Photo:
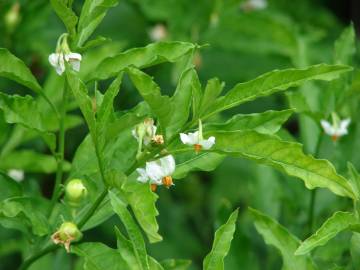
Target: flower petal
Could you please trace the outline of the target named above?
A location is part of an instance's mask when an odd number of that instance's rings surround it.
[[[331,136],[335,135],[336,132],[335,131],[333,127],[329,122],[325,120],[321,120],[321,126],[323,127],[324,131],[326,134]]]
[[[171,176],[174,173],[176,165],[175,164],[175,160],[173,156],[171,154],[160,159],[161,166],[163,171],[163,177],[167,176]]]
[[[201,146],[206,150],[210,149],[215,143],[215,138],[216,137],[212,136],[210,137],[206,140],[202,140],[200,143]]]
[[[180,138],[183,144],[190,145],[198,144],[199,142],[199,136],[198,131],[197,131],[193,133],[183,134],[185,133],[180,133]]]
[[[152,161],[146,163],[146,173],[150,179],[154,182],[161,182],[161,179],[165,176],[162,168],[158,161]]]
[[[145,169],[143,168],[139,168],[135,170],[139,173],[138,179],[137,177],[137,181],[144,183],[148,182],[149,180],[149,176],[147,174]]]

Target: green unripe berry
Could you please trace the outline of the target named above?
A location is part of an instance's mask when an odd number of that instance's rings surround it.
[[[71,179],[67,184],[65,189],[66,197],[71,203],[78,203],[87,196],[87,189],[84,185],[81,179]]]
[[[71,222],[64,222],[60,227],[58,231],[58,235],[60,240],[63,241],[67,241],[71,239],[72,239],[75,241],[79,240],[80,239],[82,235],[81,231],[77,228],[76,224],[75,224]]]

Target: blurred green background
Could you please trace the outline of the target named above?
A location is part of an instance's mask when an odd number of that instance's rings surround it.
[[[302,67],[323,62],[332,64],[334,43],[344,28],[352,22],[359,23],[360,9],[358,1],[294,0],[269,0],[267,8],[260,10],[243,8],[246,1],[224,0],[121,0],[118,6],[110,10],[95,34],[110,38],[113,42],[92,50],[84,56],[84,61],[94,67],[104,58],[133,47],[143,46],[158,39],[189,41],[205,46],[197,54],[195,62],[202,83],[215,76],[226,82],[225,88],[229,89],[238,82],[249,80],[270,70],[291,67]],[[301,181],[287,177],[272,169],[246,160],[227,158],[214,173],[193,173],[185,179],[176,182],[176,187],[170,190],[160,189],[158,202],[160,233],[164,239],[161,243],[148,246],[149,253],[158,259],[173,258],[184,258],[193,260],[192,269],[200,269],[204,256],[210,251],[214,230],[224,222],[234,208],[240,207],[240,216],[230,253],[225,261],[225,269],[234,269],[264,270],[281,268],[281,258],[275,249],[267,247],[255,229],[247,211],[248,206],[256,208],[276,219],[302,240],[310,233],[307,227],[310,194]],[[56,75],[49,68],[48,55],[54,51],[57,39],[65,30],[47,0],[28,0],[18,1],[0,0],[0,47],[5,47],[26,62],[41,83],[49,85]],[[350,260],[349,235],[342,234],[325,247],[316,250],[314,255],[321,269],[330,269],[336,265],[348,265]],[[335,147],[327,137],[324,141],[319,155],[331,160],[340,172],[345,171],[346,159],[360,165],[360,158],[348,150],[358,143],[358,127],[351,136],[346,137]],[[299,119],[295,114],[281,132],[281,136],[304,143],[306,153],[314,153],[318,129],[309,119]],[[17,232],[0,227],[0,269],[15,269],[19,265],[20,255],[17,251],[22,242]],[[343,210],[350,207],[349,202],[321,189],[315,205],[315,229],[336,210]],[[243,105],[228,114],[262,112],[269,109],[279,110],[289,107],[289,99],[283,95],[276,95]],[[178,75],[176,65],[167,64],[147,69],[164,91],[172,92],[176,86]],[[111,218],[101,226],[85,234],[84,241],[101,241],[110,246],[116,245],[113,229],[114,223],[121,227],[117,218]],[[31,192],[50,196],[54,179],[53,174],[29,174],[29,178],[22,184]],[[126,79],[115,105],[120,109],[127,109],[139,102],[140,98],[129,81]],[[86,134],[85,126],[81,125],[67,132],[66,159],[71,161],[78,146]],[[58,269],[69,270],[76,266],[76,257],[69,256],[61,261],[65,254],[62,250],[55,256],[61,263]],[[0,80],[0,91],[24,94],[25,90],[5,80]],[[318,111],[322,103],[317,98],[319,89],[327,90],[327,85],[321,85],[310,88],[309,97]],[[11,129],[2,125],[0,137],[0,147],[4,146]],[[51,254],[32,266],[31,270],[44,269],[47,260],[54,259]],[[18,16],[13,25],[5,24],[11,10]],[[83,1],[74,1],[74,10],[79,13]],[[82,68],[81,74],[85,76],[91,69]],[[359,59],[358,54],[354,62],[355,67]],[[360,84],[354,84],[356,92]],[[34,147],[29,144],[20,147]]]

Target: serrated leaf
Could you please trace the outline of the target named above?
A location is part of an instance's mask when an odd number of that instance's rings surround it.
[[[116,56],[107,58],[103,61],[101,63],[92,77],[92,80],[104,80],[117,75],[118,74],[127,67],[132,66],[138,68],[143,68],[148,67],[162,63],[167,62],[175,62],[179,60],[183,56],[189,53],[189,51],[194,50],[196,46],[192,43],[180,42],[160,42],[152,44],[145,47],[131,49],[120,54]]]
[[[233,131],[231,132],[210,132],[209,134],[216,137],[216,143],[212,150],[225,154],[237,155],[263,163],[267,164],[288,174],[299,178],[303,180],[307,188],[312,189],[318,187],[328,188],[334,193],[341,196],[345,196],[351,198],[356,198],[351,186],[345,178],[337,174],[334,167],[329,161],[316,159],[310,155],[307,155],[303,153],[301,144],[297,143],[283,141],[277,137],[258,133],[254,131]]]
[[[246,114],[239,114],[234,116],[230,119],[224,123],[212,123],[204,125],[204,129],[208,132],[212,130],[228,131],[245,130],[253,130],[265,134],[273,134],[279,131],[283,123],[286,122],[293,112],[293,110],[273,111],[270,110],[262,113]]]
[[[61,19],[65,26],[67,30],[71,35],[75,35],[76,31],[76,26],[78,19],[78,18],[71,8],[66,5],[63,1],[59,0],[50,0],[52,6],[58,17]]]
[[[204,92],[201,102],[200,109],[200,115],[203,115],[221,93],[225,85],[225,83],[220,81],[218,78],[213,78],[208,81],[206,86]]]
[[[78,26],[78,35],[76,41],[77,47],[81,47],[84,43],[91,35],[100,23],[105,16],[109,8],[114,7],[118,4],[118,0],[100,0],[96,1],[90,0],[86,0],[82,8]]]
[[[331,81],[339,77],[340,74],[351,71],[352,67],[341,65],[333,65],[321,64],[308,67],[304,69],[295,69],[275,70],[262,75],[253,80],[243,83],[239,83],[224,96],[220,97],[209,110],[209,114],[205,116],[208,117],[214,114],[234,107],[240,104],[265,96],[270,95],[277,92],[286,90],[291,87],[296,87],[308,81],[317,80]]]
[[[303,255],[308,253],[316,247],[325,245],[329,240],[333,238],[339,233],[343,231],[347,230],[356,225],[360,225],[359,221],[353,213],[345,212],[335,212],[333,216],[326,220],[325,222],[316,233],[311,236],[303,242],[301,244],[296,250],[295,255]]]
[[[231,243],[236,227],[236,222],[238,215],[238,208],[230,216],[227,222],[220,227],[215,233],[215,235],[212,248],[209,254],[205,258],[203,264],[203,270],[224,270],[224,259],[228,253],[230,249]]]
[[[123,185],[123,189],[126,193],[126,197],[134,213],[137,220],[146,234],[150,242],[153,243],[161,241],[162,239],[161,235],[158,233],[159,227],[156,218],[159,214],[156,208],[155,204],[158,198],[157,194],[151,191],[149,186],[144,184],[137,181],[131,176]]]
[[[14,81],[36,92],[41,92],[41,87],[31,72],[25,64],[18,58],[12,54],[5,48],[0,48],[0,77],[4,77]]]
[[[147,257],[145,243],[140,231],[127,208],[125,203],[111,191],[109,191],[109,195],[111,204],[115,213],[119,216],[125,227],[132,245],[135,256],[138,263],[142,270],[149,269],[149,263]]]
[[[283,259],[283,270],[311,270],[315,268],[310,258],[305,256],[295,256],[294,253],[300,242],[300,240],[289,232],[287,229],[271,218],[254,209],[249,208],[250,212],[254,219],[255,226],[257,230],[263,237],[266,244],[274,246],[280,252]]]
[[[107,246],[101,243],[81,243],[83,244],[72,246],[71,248],[71,252],[79,256],[84,258],[84,270],[104,270],[108,269],[115,270],[125,270],[127,266],[125,262],[122,258],[118,251]]]

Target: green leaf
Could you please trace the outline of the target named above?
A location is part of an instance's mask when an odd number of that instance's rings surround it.
[[[11,218],[19,217],[19,222],[22,222],[29,226],[35,235],[42,236],[48,234],[50,228],[48,222],[46,218],[36,207],[39,203],[43,204],[43,201],[36,201],[30,198],[26,197],[17,197],[13,198],[7,199],[0,202],[0,223],[7,228],[6,223],[1,222],[1,218],[5,217],[13,219]],[[15,228],[17,227],[9,226]]]
[[[316,159],[310,155],[303,154],[302,145],[297,143],[283,141],[274,136],[258,133],[254,131],[233,131],[231,132],[210,132],[211,135],[216,137],[216,144],[212,150],[225,154],[229,154],[241,156],[258,162],[267,164],[288,174],[299,178],[304,181],[307,188],[312,189],[316,187],[321,187],[330,189],[335,194],[352,198],[357,198],[351,186],[345,178],[337,174],[334,167],[329,161]]]
[[[333,238],[339,233],[346,230],[351,229],[351,227],[356,225],[358,226],[360,225],[359,221],[353,213],[345,212],[337,212],[325,222],[316,233],[311,236],[303,242],[301,244],[296,250],[295,255],[303,255],[309,253],[313,249],[319,246],[325,245],[329,240]]]
[[[21,196],[22,194],[22,192],[21,185],[8,176],[6,173],[0,171],[0,182],[1,190],[0,197],[0,201],[11,197]]]
[[[149,265],[147,257],[145,243],[141,233],[137,225],[133,219],[130,213],[127,209],[125,203],[111,191],[109,191],[109,195],[112,206],[115,213],[119,216],[125,227],[128,234],[138,263],[141,268],[139,269],[149,269]]]
[[[196,73],[193,75],[195,75],[192,81],[192,116],[195,121],[195,119],[197,120],[200,116],[200,111],[201,101],[203,97],[202,87],[199,79]]]
[[[100,0],[96,1],[92,0],[86,0],[82,8],[78,26],[78,35],[76,41],[77,47],[81,47],[84,43],[91,35],[104,18],[109,8],[114,7],[118,4],[118,0]]]
[[[0,108],[4,114],[4,118],[7,123],[14,124],[21,124],[27,128],[32,129],[38,133],[44,140],[48,144],[50,149],[54,151],[56,146],[56,139],[55,134],[48,132],[45,127],[46,125],[45,117],[41,111],[38,108],[36,101],[32,97],[28,95],[24,97],[16,95],[7,95],[3,93],[0,93]]]
[[[100,64],[96,70],[93,75],[92,80],[104,80],[117,75],[118,74],[127,67],[132,66],[138,68],[144,68],[166,62],[175,62],[182,58],[185,55],[196,48],[196,45],[191,43],[181,42],[160,42],[152,44],[145,47],[131,49],[120,54],[116,56],[107,58]]]
[[[101,243],[83,243],[79,245],[75,245],[71,247],[71,252],[79,256],[84,258],[84,270],[104,270],[108,269],[115,270],[122,270],[127,269],[127,264],[122,258],[118,251],[107,246]]]
[[[196,72],[192,67],[191,69],[185,70],[182,74],[180,78],[175,92],[172,98],[171,97],[171,102],[168,106],[171,108],[172,112],[170,113],[171,117],[170,124],[166,128],[166,133],[167,137],[171,137],[174,134],[180,130],[187,121],[189,117],[190,111],[192,92],[193,86],[198,80]]]
[[[88,95],[88,91],[85,84],[77,77],[75,73],[67,69],[66,72],[68,83],[73,94],[84,117],[91,134],[94,144],[96,144],[97,140],[97,132],[96,125],[95,114],[93,110],[92,101]]]
[[[126,193],[126,197],[132,209],[137,220],[143,229],[146,233],[150,243],[160,242],[162,239],[158,232],[159,228],[156,218],[159,214],[156,208],[155,204],[158,198],[157,194],[151,191],[150,187],[141,183],[137,181],[131,176],[123,185],[123,189]]]
[[[215,237],[214,239],[212,248],[209,254],[205,258],[203,264],[203,270],[224,270],[224,259],[228,253],[230,249],[231,243],[236,227],[236,222],[238,215],[238,208],[230,216],[227,222],[221,226],[219,228],[215,233]]]
[[[221,93],[225,85],[225,83],[220,81],[218,78],[213,78],[208,81],[201,101],[200,110],[200,115],[202,115],[206,112],[209,107],[211,107],[216,99]]]
[[[115,232],[117,240],[117,248],[124,261],[126,261],[128,269],[141,269],[141,262],[138,261],[134,252],[132,243],[123,235],[117,227],[115,227]]]
[[[29,150],[22,150],[20,151],[15,151],[10,153],[3,158],[0,163],[0,169],[6,171],[12,169],[17,169],[24,170],[25,172],[48,173],[54,173],[57,169],[57,164],[56,159],[52,156],[43,154]],[[70,168],[70,164],[65,161],[64,164],[64,171],[68,171]]]
[[[177,164],[176,165],[176,170],[172,176],[174,179],[178,179],[185,178],[187,174],[193,171],[211,171],[216,169],[224,159],[225,155],[220,154],[216,153],[203,152],[199,154],[194,153],[193,149],[191,149],[191,153],[176,155]]]
[[[270,95],[277,92],[286,90],[291,87],[296,87],[308,81],[317,80],[321,80],[330,81],[339,78],[340,74],[351,71],[352,67],[341,65],[335,65],[319,64],[321,65],[316,65],[303,69],[295,69],[275,70],[264,74],[253,80],[243,83],[239,83],[224,96],[220,97],[209,110],[209,114],[205,116],[208,117],[214,114],[234,107],[240,104],[265,96]]]
[[[351,23],[351,25],[344,29],[344,31],[343,31],[338,39],[335,43],[335,54],[334,56],[335,64],[344,64],[348,65],[352,64],[352,60],[356,51],[355,36],[355,30],[353,25]]]
[[[213,130],[229,131],[244,130],[253,130],[265,134],[273,134],[278,132],[284,122],[286,122],[293,112],[293,110],[274,111],[270,110],[262,113],[246,114],[240,114],[236,115],[229,120],[224,123],[213,123],[205,125],[204,128],[207,132]]]
[[[75,35],[76,33],[76,26],[78,19],[78,18],[71,8],[67,6],[64,2],[65,1],[57,0],[50,0],[51,4],[58,17],[62,20],[67,30],[70,35]]]
[[[280,252],[283,259],[283,268],[281,269],[288,270],[308,270],[315,269],[312,262],[310,258],[306,256],[295,256],[294,253],[300,242],[300,240],[293,235],[284,227],[269,217],[254,209],[249,208],[251,214],[255,221],[255,226],[257,230],[263,237],[266,244],[274,246]]]
[[[164,270],[186,270],[190,267],[191,263],[191,261],[190,260],[174,259],[167,259],[162,261],[161,262],[162,267],[163,265]]]
[[[5,48],[0,48],[0,76],[7,78],[16,82],[36,92],[41,92],[41,87],[37,81],[25,64],[18,58],[12,54]]]
[[[348,162],[348,168],[350,184],[352,185],[353,189],[356,194],[357,197],[360,197],[360,176],[356,169],[353,165],[352,163]]]
[[[163,128],[167,127],[170,122],[172,117],[171,112],[172,108],[170,98],[167,96],[162,96],[161,93],[160,87],[154,82],[150,76],[136,68],[127,68],[131,79],[135,86],[138,90],[143,99],[147,102],[151,109],[158,118],[161,126]]]

